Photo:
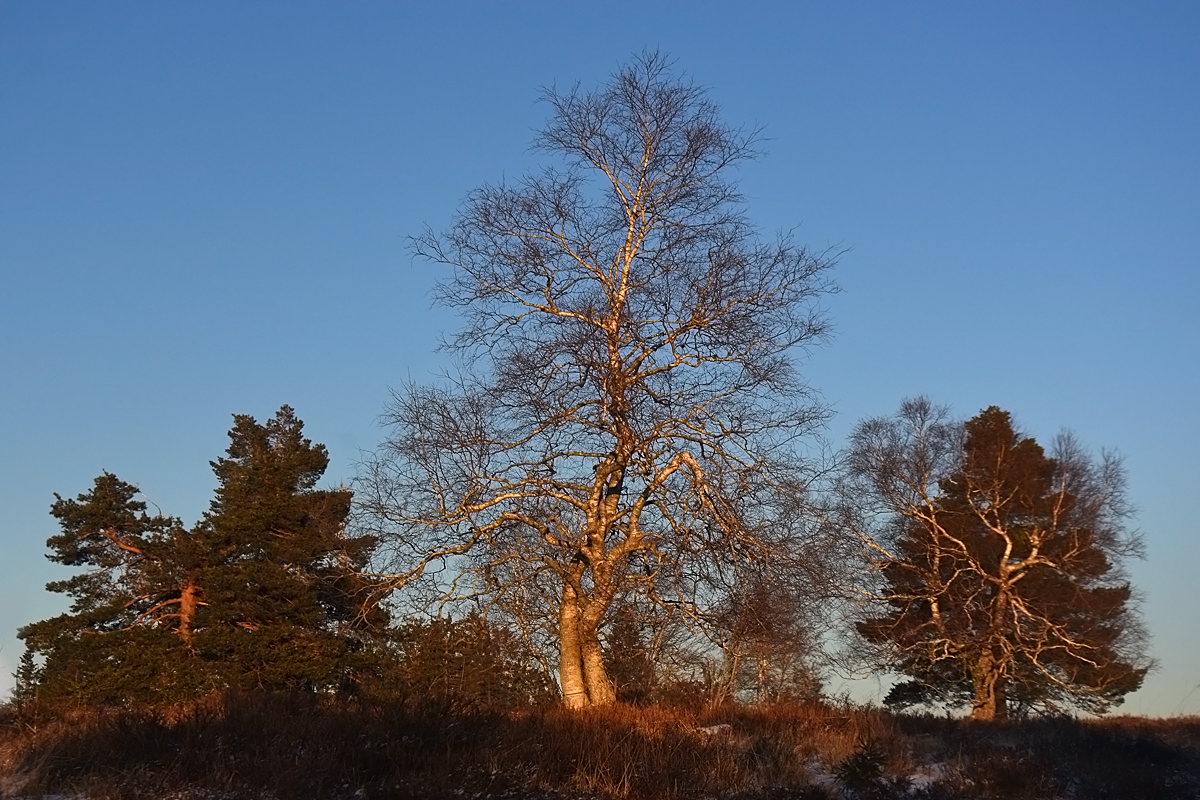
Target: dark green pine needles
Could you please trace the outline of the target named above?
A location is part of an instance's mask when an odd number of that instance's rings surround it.
[[[51,511],[61,524],[61,533],[49,539],[50,559],[84,572],[46,587],[74,599],[69,613],[23,627],[19,634],[40,662],[35,678],[38,698],[118,702],[187,699],[219,688],[345,690],[376,669],[380,645],[376,638],[389,622],[363,572],[375,546],[373,538],[347,536],[345,529],[352,494],[346,489],[315,489],[328,464],[327,450],[303,437],[303,424],[286,405],[264,425],[245,415],[236,415],[227,456],[211,464],[220,484],[208,513],[189,531],[176,518],[148,515],[135,487],[106,472],[96,479],[91,491],[72,500],[58,498]]]

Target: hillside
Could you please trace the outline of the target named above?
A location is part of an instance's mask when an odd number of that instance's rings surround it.
[[[47,708],[5,709],[0,727],[0,797],[68,797],[139,800],[258,800],[428,798],[840,798],[1101,798],[1200,798],[1200,718],[1037,719],[996,723],[894,714],[842,704],[701,707],[616,707],[578,712],[551,708],[502,713],[449,701],[415,703],[330,700],[314,696],[229,694],[188,705],[120,710]]]

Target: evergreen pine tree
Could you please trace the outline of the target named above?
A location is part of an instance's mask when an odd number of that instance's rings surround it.
[[[605,642],[605,667],[614,685],[618,701],[639,704],[650,702],[655,686],[655,669],[644,640],[643,629],[635,607],[627,603],[618,607]]]
[[[397,635],[401,655],[397,678],[401,689],[418,697],[441,697],[499,707],[526,706],[556,700],[558,693],[549,675],[537,665],[525,643],[507,628],[490,622],[480,613],[472,612],[462,619],[440,618],[428,621],[410,620],[400,626]]]
[[[332,688],[353,680],[354,663],[362,658],[370,633],[386,625],[386,613],[372,602],[371,585],[359,577],[376,543],[369,537],[348,537],[345,529],[352,493],[346,489],[322,490],[314,488],[328,465],[327,449],[303,437],[303,424],[286,405],[265,426],[246,415],[236,415],[227,456],[211,464],[220,484],[208,513],[194,531],[208,562],[200,580],[204,604],[197,612],[196,646],[203,659],[219,665],[225,684],[247,689]]]
[[[176,518],[147,515],[145,502],[137,499],[138,489],[107,472],[96,478],[92,490],[72,500],[57,496],[50,513],[60,521],[61,533],[47,540],[50,560],[85,570],[70,579],[48,583],[48,590],[67,594],[74,600],[68,613],[23,627],[17,634],[26,642],[30,659],[39,654],[45,660],[38,676],[39,696],[45,699],[92,699],[110,702],[166,698],[199,693],[212,685],[202,666],[186,659],[186,641],[190,632],[189,577],[179,566],[175,552],[186,547],[188,536]]]
[[[17,671],[13,673],[14,685],[11,696],[11,702],[19,709],[37,700],[40,669],[36,664],[33,651],[27,648],[22,654]]]
[[[375,646],[375,634],[387,625],[387,613],[375,603],[371,583],[360,577],[375,545],[373,538],[345,535],[352,493],[345,489],[321,490],[315,488],[329,461],[326,449],[302,437],[303,424],[286,405],[264,426],[248,416],[236,415],[227,457],[212,463],[220,485],[207,515],[189,532],[175,518],[149,515],[136,487],[106,473],[97,478],[92,491],[71,501],[59,497],[51,509],[63,532],[49,540],[50,559],[85,571],[46,588],[73,597],[70,612],[21,628],[31,661],[37,654],[44,661],[37,679],[41,698],[120,702],[183,699],[221,688],[264,689],[347,689],[363,674],[378,669],[384,650]]]

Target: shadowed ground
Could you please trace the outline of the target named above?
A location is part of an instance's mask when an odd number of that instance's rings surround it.
[[[29,708],[5,711],[0,726],[0,796],[8,798],[59,794],[89,798],[338,800],[354,798],[613,798],[998,798],[1188,798],[1200,796],[1200,718],[1151,719],[1123,717],[1102,720],[1044,719],[989,724],[932,717],[899,716],[878,710],[826,704],[700,708],[619,706],[576,713],[554,708],[502,713],[445,700],[417,703],[331,700],[312,696],[220,695],[192,705],[123,710]]]

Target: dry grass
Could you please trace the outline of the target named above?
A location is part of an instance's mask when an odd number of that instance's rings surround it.
[[[183,706],[119,710],[45,708],[3,712],[0,732],[0,796],[82,795],[90,799],[243,798],[326,800],[423,797],[770,798],[832,798],[837,796],[939,798],[1200,798],[1200,718],[1082,721],[1063,719],[984,724],[928,717],[897,716],[878,710],[823,704],[699,708],[622,706],[582,712],[547,709],[505,713],[443,701],[420,703],[350,701],[316,697],[226,695]],[[700,727],[729,725],[713,735],[700,732]],[[911,786],[909,776],[931,775]]]

